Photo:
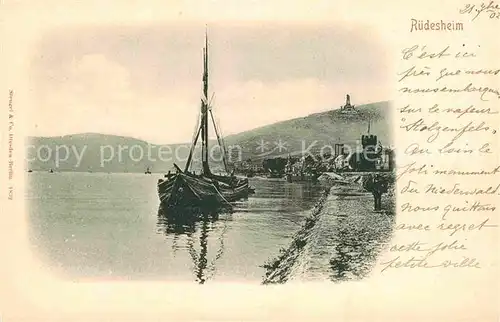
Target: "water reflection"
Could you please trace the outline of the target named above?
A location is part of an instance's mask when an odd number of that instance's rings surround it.
[[[158,231],[164,235],[172,237],[172,249],[174,253],[182,249],[187,249],[192,262],[192,269],[196,283],[203,284],[215,275],[216,269],[216,262],[223,256],[224,250],[224,240],[227,229],[228,212],[225,213],[226,217],[219,221],[221,212],[212,211],[188,210],[181,213],[175,212],[170,212],[160,207],[158,213],[158,219],[157,223]],[[209,245],[209,241],[215,237],[218,245],[216,253],[212,260],[208,263]],[[182,245],[182,237],[185,237],[186,245]]]
[[[262,180],[254,179],[251,183],[256,187],[254,195],[251,197],[262,198],[269,198],[280,197],[288,200],[289,199],[306,200],[317,196],[318,192],[322,190],[322,186],[318,183],[309,182],[297,183],[289,183],[280,179],[274,179]]]
[[[178,218],[162,214],[158,209],[158,199],[156,187],[157,177],[137,174],[111,174],[68,172],[55,175],[34,171],[29,177],[26,195],[29,205],[30,241],[37,250],[37,256],[49,266],[56,266],[73,279],[88,278],[147,279],[177,281],[192,281],[201,276],[200,280],[259,282],[262,275],[261,263],[278,252],[300,227],[302,221],[316,201],[321,189],[317,187],[291,183],[281,180],[268,180],[255,177],[249,180],[256,193],[234,204],[234,213],[212,214],[202,221],[187,217]],[[206,240],[206,255],[202,247],[200,240]],[[206,265],[199,265],[203,256],[207,261]],[[212,280],[206,278],[215,274]]]
[[[284,189],[284,196],[288,199],[296,199],[300,200],[305,199],[310,199],[314,197],[322,187],[319,183],[286,183],[283,185]]]
[[[249,182],[255,189],[255,193],[246,200],[237,202],[233,204],[233,209],[237,212],[262,213],[289,213],[306,210],[311,208],[324,188],[320,184],[312,183],[289,183],[280,179],[261,179],[255,178]]]

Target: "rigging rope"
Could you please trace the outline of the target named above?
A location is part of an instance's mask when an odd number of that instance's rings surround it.
[[[220,122],[217,120],[213,121],[217,124],[218,131],[219,131],[222,143],[222,146],[224,150],[224,152],[227,158],[227,153],[226,146],[223,134],[222,133],[222,128],[221,130]]]
[[[212,121],[216,134],[218,143],[222,151],[222,154],[224,166],[227,173],[229,173],[229,167],[227,157],[227,152],[223,136],[222,135],[222,131],[220,130],[220,126],[218,122],[216,120],[213,114],[212,110],[213,106],[212,103],[215,94],[213,94],[211,99],[210,102],[209,109]]]
[[[215,130],[217,137],[218,143],[222,151],[222,153],[223,161],[226,172],[230,173],[229,172],[229,170],[226,157],[226,152],[225,148],[224,143],[221,138],[213,115],[212,110],[210,110],[210,113],[211,117]]]
[[[213,121],[217,124],[217,127],[220,134],[220,137],[222,142],[222,146],[225,157],[226,166],[226,170],[229,174],[228,161],[228,154],[224,137],[222,133],[222,128],[221,130],[220,122],[217,120]]]
[[[198,115],[198,121],[196,124],[196,126],[193,135],[190,151],[188,158],[188,160],[185,166],[185,171],[188,171],[190,167],[193,153],[201,130],[201,110],[200,113]]]
[[[213,186],[219,195],[222,199],[224,201],[232,208],[232,206],[230,202],[228,201],[227,200],[219,191],[216,186],[212,183],[211,185]]]

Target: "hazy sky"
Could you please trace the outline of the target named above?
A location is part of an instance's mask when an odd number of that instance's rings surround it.
[[[142,27],[118,26],[88,29],[67,29],[46,35],[40,43],[32,64],[32,88],[35,103],[30,134],[48,136],[87,132],[96,132],[137,137],[156,143],[190,142],[199,111],[201,90],[202,54],[205,25],[157,25]],[[351,94],[353,104],[359,104],[389,99],[389,75],[384,45],[367,29],[338,25],[323,26],[267,24],[259,25],[208,25],[210,48],[210,93],[215,92],[214,109],[224,134],[236,133],[271,123],[339,107],[345,101],[345,94]]]

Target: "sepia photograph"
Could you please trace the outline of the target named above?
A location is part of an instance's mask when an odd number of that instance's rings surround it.
[[[499,125],[499,46],[494,40],[500,9],[498,2],[430,1],[225,1],[42,0],[0,0],[1,69],[0,182],[0,322],[267,321],[444,321],[498,321],[498,275]]]
[[[390,95],[391,76],[386,45],[364,25],[236,24],[177,24],[138,26],[100,26],[59,29],[41,36],[29,64],[30,87],[35,103],[28,113],[25,170],[30,245],[37,256],[57,277],[73,281],[116,280],[183,281],[202,284],[221,281],[260,284],[282,284],[291,281],[321,281],[331,284],[368,277],[380,252],[389,246],[395,222],[395,175],[396,163]]]

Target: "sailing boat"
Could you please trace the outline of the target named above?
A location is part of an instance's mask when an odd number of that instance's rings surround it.
[[[205,47],[203,50],[203,95],[201,99],[201,115],[199,125],[196,130],[187,161],[184,170],[181,170],[179,166],[175,164],[176,174],[167,174],[165,180],[159,178],[157,187],[160,200],[162,205],[171,208],[190,208],[194,207],[207,208],[217,208],[229,205],[234,201],[247,197],[251,191],[249,187],[247,178],[239,178],[233,175],[216,175],[211,172],[208,161],[208,114],[210,114],[219,145],[222,151],[223,161],[226,172],[230,173],[226,156],[226,151],[223,140],[220,135],[208,99],[208,38],[205,34]],[[202,172],[198,175],[194,174],[189,171],[195,146],[200,136],[202,141]]]

